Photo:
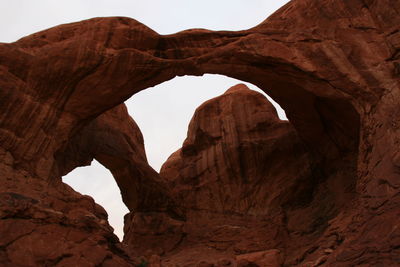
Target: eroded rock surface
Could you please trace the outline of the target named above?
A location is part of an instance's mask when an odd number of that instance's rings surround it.
[[[165,251],[164,262],[195,265],[199,257],[195,252],[202,251],[205,262],[218,266],[219,260],[224,258],[242,266],[269,266],[265,263],[270,261],[270,266],[280,266],[286,258],[296,265],[298,254],[302,255],[305,243],[317,243],[320,236],[309,234],[326,230],[330,219],[334,218],[353,198],[355,193],[354,183],[347,181],[341,181],[337,174],[324,175],[312,159],[312,155],[289,122],[280,120],[273,105],[261,94],[249,89],[242,83],[229,89],[222,95],[203,103],[196,111],[190,123],[187,137],[181,149],[173,153],[161,169],[160,176],[169,183],[174,198],[183,205],[186,213],[186,220],[174,236],[183,238],[172,249]],[[135,228],[125,236],[144,236],[134,232]],[[168,223],[158,223],[166,228]],[[350,177],[342,172],[341,177]],[[146,229],[142,223],[140,230]],[[333,180],[340,185],[335,187]],[[336,246],[336,241],[329,246]],[[147,245],[150,241],[140,243]],[[351,167],[345,170],[351,172]],[[151,240],[158,239],[152,236]]]
[[[165,184],[159,177],[158,173],[151,168],[148,164],[144,148],[144,142],[142,134],[135,122],[129,115],[124,104],[122,104],[109,110],[90,122],[70,138],[68,142],[60,150],[56,152],[55,157],[57,164],[53,172],[57,172],[59,176],[63,176],[75,168],[80,166],[89,165],[94,158],[111,171],[121,191],[122,200],[130,211],[142,212],[151,211],[176,211],[176,216],[179,216],[176,203],[174,203],[168,195],[168,189],[165,188]]]
[[[19,218],[8,205],[24,206],[39,205],[41,209],[52,209],[68,214],[68,210],[76,210],[67,199],[83,199],[71,190],[62,189],[60,174],[63,168],[87,164],[87,158],[83,162],[59,163],[65,150],[84,127],[104,112],[120,104],[134,93],[180,75],[222,74],[253,83],[267,92],[285,109],[288,118],[307,151],[312,173],[308,201],[299,206],[289,201],[281,215],[266,219],[264,232],[259,231],[260,220],[251,216],[247,218],[249,240],[262,244],[262,250],[279,249],[286,265],[315,266],[322,264],[336,266],[376,265],[395,266],[399,264],[399,232],[397,222],[400,202],[399,187],[399,96],[400,2],[396,0],[293,0],[259,25],[249,30],[236,32],[216,32],[204,30],[190,30],[163,37],[133,19],[125,18],[99,18],[60,26],[28,36],[14,43],[0,45],[0,163],[2,218],[3,230],[18,224],[12,220]],[[168,188],[160,182],[150,182],[162,191],[144,185],[142,194],[151,196],[142,203],[123,186],[122,193],[129,206],[143,208],[143,219],[154,210],[158,217],[182,221],[182,216],[173,216],[158,198],[174,203]],[[61,264],[65,257],[60,254],[49,256],[49,251],[39,249],[26,260],[20,261],[30,241],[17,243],[10,249],[16,237],[4,238],[2,234],[0,255],[3,265],[43,265],[43,261],[50,259],[50,265]],[[87,245],[102,250],[101,255],[130,264],[130,260],[112,248],[116,243],[108,236],[112,231],[94,225],[94,234],[102,240]],[[220,251],[225,251],[228,236],[236,237],[236,229],[221,227],[221,234],[209,237]],[[36,231],[39,240],[44,240],[47,232],[57,241],[59,228],[68,231],[76,225],[55,223],[57,230]],[[54,219],[33,219],[33,212],[23,208],[22,222],[34,221],[35,225],[52,226]],[[133,163],[129,156],[120,157],[107,149],[93,156],[112,155],[115,159],[104,160],[118,174],[112,163],[120,162]],[[225,217],[215,213],[197,217],[201,221],[214,224],[224,223]],[[211,252],[193,247],[184,253],[198,258]],[[84,209],[99,219],[104,218],[102,213],[88,207]],[[114,174],[118,181],[131,181],[128,175]],[[80,242],[73,241],[68,248],[79,250]],[[158,181],[157,175],[148,171],[149,181]],[[207,225],[199,233],[199,241],[208,232]],[[102,258],[91,261],[93,265],[105,263]],[[244,211],[245,204],[229,208]],[[231,259],[228,255],[217,264],[223,264]],[[251,253],[246,244],[241,253]],[[194,205],[209,205],[196,200]],[[257,204],[249,204],[259,213]],[[61,221],[70,222],[73,215]],[[135,166],[132,170],[147,169]],[[227,206],[217,204],[219,210]],[[283,235],[279,229],[287,229]],[[190,221],[190,210],[186,210]]]
[[[203,266],[233,266],[238,262],[239,266],[256,266],[255,260],[245,261],[246,255],[277,246],[278,240],[286,236],[286,230],[275,226],[282,223],[283,213],[282,206],[294,199],[299,202],[304,195],[304,181],[310,178],[310,165],[306,151],[290,123],[279,119],[274,107],[263,95],[249,89],[241,83],[229,89],[222,95],[203,103],[196,111],[190,123],[187,137],[181,149],[172,154],[160,171],[161,177],[168,181],[174,195],[179,203],[183,203],[187,216],[184,229],[184,238],[174,252],[167,254],[167,260],[183,264],[195,265],[199,258],[195,253],[200,251],[203,256]],[[272,242],[264,240],[263,236],[275,236]],[[257,266],[263,266],[263,257],[259,257]],[[271,262],[271,266],[280,266],[275,263]]]
[[[249,89],[242,83],[227,90],[225,94],[204,103],[196,111],[190,123],[188,135],[181,149],[171,155],[161,169],[160,176],[167,181],[174,199],[181,204],[187,218],[183,223],[155,213],[135,215],[125,223],[131,225],[125,234],[124,242],[145,254],[157,253],[163,255],[172,256],[172,262],[177,258],[173,256],[178,250],[181,256],[196,247],[196,251],[207,251],[215,256],[207,258],[216,262],[219,257],[234,257],[234,255],[266,249],[279,243],[278,238],[267,243],[264,238],[279,230],[282,238],[287,229],[267,226],[269,223],[279,225],[285,213],[283,207],[292,203],[299,205],[309,202],[309,195],[313,193],[310,186],[312,170],[306,149],[289,122],[280,120],[273,105],[261,94]],[[198,257],[182,257],[180,264],[194,264]],[[185,258],[194,262],[184,262]]]
[[[95,203],[92,198],[80,195],[67,185],[60,183],[50,185],[42,180],[22,172],[16,172],[11,166],[7,171],[6,167],[1,169],[2,180],[0,198],[0,266],[112,266],[134,266],[135,261],[129,258],[107,221],[107,214],[103,208]]]
[[[107,214],[104,209],[95,203],[91,197],[81,195],[59,180],[46,181],[27,172],[15,169],[13,156],[8,151],[1,156],[5,158],[0,172],[4,180],[0,185],[0,217],[1,244],[0,265],[5,266],[133,266],[140,260],[131,254],[119,241],[107,221]],[[90,165],[92,159],[97,159],[112,172],[121,190],[122,199],[130,211],[151,211],[166,212],[176,216],[177,205],[172,203],[165,186],[155,171],[147,164],[141,132],[134,121],[128,114],[125,106],[121,104],[96,118],[86,125],[70,138],[68,142],[55,154],[56,167],[53,171],[62,176],[78,166]],[[96,182],[95,176],[92,183]]]
[[[186,209],[255,215],[265,215],[273,213],[274,209],[293,201],[302,202],[301,198],[305,195],[302,191],[310,176],[310,162],[305,148],[290,123],[279,119],[275,109],[272,105],[263,95],[249,89],[242,83],[229,89],[223,95],[205,102],[196,111],[189,125],[188,134],[182,148],[173,154],[161,168],[160,175],[165,179],[169,181],[175,195],[179,196],[179,202],[184,203]]]

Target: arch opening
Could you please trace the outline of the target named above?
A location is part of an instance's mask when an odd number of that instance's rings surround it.
[[[178,76],[187,75],[201,76],[206,73],[223,75],[251,83],[263,89],[285,109],[288,118],[307,149],[307,154],[311,159],[310,169],[312,173],[308,182],[284,206],[293,208],[297,213],[314,200],[320,198],[324,200],[325,212],[321,218],[316,206],[310,209],[311,217],[315,217],[315,221],[328,221],[346,201],[341,195],[354,193],[354,182],[356,178],[356,165],[358,150],[360,117],[356,109],[358,101],[333,85],[319,73],[307,71],[312,60],[298,62],[288,53],[274,54],[275,41],[264,34],[262,27],[236,33],[232,32],[186,31],[168,36],[160,36],[137,22],[124,18],[113,18],[106,22],[119,26],[119,34],[114,34],[107,45],[115,51],[109,61],[77,86],[65,105],[65,110],[77,115],[82,122],[97,116],[106,114],[134,94]],[[130,132],[114,124],[111,131],[124,145],[112,150],[109,146],[95,147],[99,140],[114,140],[105,130],[95,143],[91,141],[90,156],[105,160],[104,165],[114,169],[113,164],[119,161],[142,167],[134,169],[115,167],[122,176],[114,175],[120,186],[123,198],[130,211],[139,212],[158,212],[175,209],[177,205],[169,195],[169,190],[158,178],[158,174],[148,167],[145,158],[134,159],[136,146],[128,142],[125,135],[120,134]],[[121,41],[117,36],[124,36],[133,29],[139,30],[149,37],[145,40],[133,39],[129,42]],[[334,190],[322,188],[329,181],[336,183],[336,176],[341,178]],[[130,180],[138,174],[147,173],[151,179]],[[103,76],[108,69],[116,70],[111,76]],[[95,102],[89,96],[94,92],[99,93]],[[292,205],[296,202],[301,204],[300,209]],[[127,186],[132,182],[135,184],[135,188]],[[100,19],[89,22],[95,25]],[[313,231],[311,224],[306,232]],[[103,82],[97,82],[100,75]],[[290,49],[290,47],[278,47],[282,49]],[[344,175],[339,175],[339,171],[344,171]],[[255,35],[255,29],[261,31]],[[259,48],[260,54],[254,53]],[[252,48],[239,50],[248,46]],[[296,214],[288,217],[296,218]],[[114,85],[118,90],[113,89]]]
[[[180,148],[185,140],[189,123],[196,109],[202,104],[208,100],[223,94],[227,90],[236,84],[243,83],[252,90],[256,91],[262,94],[274,105],[281,120],[287,120],[285,111],[268,95],[258,87],[250,83],[222,75],[214,74],[205,74],[202,76],[189,76],[177,77],[135,94],[125,102],[129,113],[139,126],[144,138],[148,162],[156,171],[160,170],[161,166],[173,152]]]
[[[83,139],[81,133],[73,142],[72,151],[78,147],[81,149],[83,144],[90,144],[86,152],[89,156],[98,160],[105,166],[110,169],[119,186],[124,201],[131,212],[150,212],[168,210],[168,205],[162,204],[168,198],[168,190],[158,178],[158,174],[148,166],[143,168],[143,164],[147,164],[146,155],[138,161],[130,156],[134,151],[137,155],[141,153],[145,155],[143,145],[133,144],[128,145],[132,151],[128,152],[123,147],[127,144],[126,137],[118,134],[121,130],[124,134],[130,135],[134,134],[119,126],[112,130],[113,134],[117,135],[119,139],[123,140],[124,145],[122,147],[119,141],[115,142],[115,138],[109,134],[109,126],[100,126],[101,131],[93,136],[92,132],[97,132],[99,125],[98,121],[92,126],[88,126],[89,130],[84,130]],[[277,96],[278,101],[289,107],[289,118],[294,118],[298,124],[301,119],[304,123],[312,125],[316,119],[323,126],[320,130],[321,133],[331,132],[330,141],[335,140],[335,136],[339,136],[343,138],[337,143],[333,142],[340,153],[349,159],[344,170],[350,170],[349,174],[345,175],[335,175],[343,178],[338,182],[340,188],[334,188],[342,194],[335,200],[326,200],[325,206],[331,206],[342,205],[346,198],[340,199],[344,192],[351,192],[354,188],[355,169],[352,160],[354,155],[351,155],[351,159],[347,155],[351,154],[349,147],[356,149],[357,139],[352,139],[357,132],[357,128],[350,137],[347,133],[347,127],[351,127],[352,131],[357,124],[350,125],[359,118],[347,102],[342,100],[332,101],[323,97],[316,97],[300,87],[298,89],[293,83],[280,88],[280,95]],[[309,150],[310,154],[314,159],[311,167],[314,171],[311,181],[304,187],[300,188],[296,194],[295,200],[291,199],[284,203],[284,206],[289,207],[296,213],[299,209],[293,206],[293,201],[297,202],[301,206],[305,206],[317,196],[314,195],[320,183],[333,177],[327,173],[332,170],[335,172],[342,166],[339,159],[337,164],[327,163],[332,158],[338,161],[337,152],[329,151],[329,147],[317,146],[321,151]],[[183,138],[181,138],[173,149],[165,152],[165,156],[157,159],[159,165],[153,165],[154,169],[159,169],[169,155],[182,145]],[[211,96],[207,96],[207,99],[220,94],[234,84],[242,81],[222,76],[228,81],[229,85],[227,86],[218,85],[219,92]],[[298,113],[299,109],[299,105],[292,105],[292,102],[286,102],[291,99],[288,95],[297,99],[305,104],[303,112]],[[168,88],[158,88],[143,91],[158,93],[162,90],[167,91]],[[143,178],[143,171],[148,173],[148,177],[152,177],[150,184]],[[346,114],[343,121],[338,118],[331,120],[338,114]],[[190,116],[196,107],[204,101],[200,99],[200,103],[197,103],[192,106],[192,112],[187,112]],[[191,77],[198,85],[200,80],[205,79],[200,77]],[[103,142],[110,139],[114,141],[98,146],[99,141]],[[188,91],[193,91],[190,85],[186,85],[183,90]],[[155,130],[158,136],[163,135],[163,131],[159,130]],[[161,95],[159,101],[165,101],[167,96]],[[187,120],[181,128],[186,129],[188,122],[188,118]],[[175,104],[179,97],[171,97]],[[206,75],[206,77],[222,77],[217,75]],[[332,210],[323,216],[332,216]],[[133,116],[136,120],[138,116],[133,111]],[[146,195],[150,195],[150,201],[146,200]],[[148,189],[153,187],[158,188],[156,191]],[[306,141],[313,138],[306,135]],[[155,141],[151,141],[147,144],[157,144]],[[132,165],[137,164],[135,168],[126,167]],[[310,115],[319,115],[316,117],[306,117]],[[349,145],[348,140],[352,140],[352,146]],[[327,152],[326,157],[319,157]],[[303,137],[305,133],[297,133]],[[350,124],[346,118],[351,118]],[[142,137],[138,135],[139,143]],[[340,200],[342,203],[332,203]],[[142,98],[137,100],[144,103]],[[301,125],[301,129],[305,129],[304,125]],[[296,219],[296,214],[291,216]],[[167,113],[167,117],[173,117]],[[277,91],[273,88],[272,93]],[[164,118],[163,122],[169,121]],[[175,79],[176,81],[183,80],[182,79]],[[153,201],[158,198],[157,203]],[[142,167],[136,168],[139,164]],[[174,84],[174,79],[170,83]],[[169,84],[164,82],[164,86]],[[110,151],[110,146],[114,147]],[[197,91],[202,92],[201,88]],[[129,106],[130,99],[128,102],[128,110]],[[150,105],[146,107],[151,109]],[[187,101],[182,103],[188,104]],[[155,153],[159,152],[158,148]],[[160,147],[159,143],[156,147]]]
[[[111,174],[116,183],[112,184],[118,186],[118,190],[114,188],[112,193],[118,200],[121,194],[123,202],[119,202],[120,208],[115,204],[117,211],[138,212],[147,211],[146,204],[139,200],[149,192],[148,182],[143,179],[159,175],[149,167],[142,165],[147,164],[140,131],[135,123],[133,131],[128,130],[123,126],[128,120],[125,110],[119,106],[103,114],[76,133],[73,137],[56,155],[58,165],[57,169],[61,174],[66,174],[63,179],[64,183],[70,180],[68,184],[81,193],[90,195],[100,204],[106,203],[111,196],[103,194],[101,188],[104,184],[105,188],[109,182],[105,183],[103,178]],[[190,119],[197,107],[207,100],[220,95],[230,87],[243,81],[219,75],[206,75],[204,77],[189,76],[172,80],[145,92],[153,92],[158,95],[162,90],[171,94],[171,99],[180,99],[186,105],[182,110],[178,109],[173,111],[174,115],[163,113],[168,117],[161,117],[158,121],[166,121],[172,117],[180,115],[185,115],[181,120],[180,127],[172,127],[175,131],[172,135],[182,137],[174,140],[177,147],[165,151],[163,157],[152,161],[161,163],[152,167],[160,170],[161,165],[183,142]],[[121,212],[114,212],[109,210],[107,204],[104,206],[109,214],[109,220],[119,238],[123,239],[123,233],[121,229]],[[142,112],[141,107],[151,108],[150,100],[158,99],[162,101],[166,99],[165,94],[158,97],[150,94],[147,99],[139,98],[132,102],[132,106],[138,103],[145,104],[133,112],[133,119]],[[287,120],[284,110],[262,91],[253,85],[246,83],[251,89],[259,92],[273,102],[279,116],[283,120]],[[147,140],[149,144],[153,144],[156,148],[154,152],[147,148],[147,155],[161,152],[157,148],[163,145],[156,141],[163,141],[163,137],[158,140]],[[144,121],[160,115],[161,110],[157,110],[155,113],[145,116]],[[98,176],[102,177],[100,181],[95,181],[99,186],[88,189],[91,183]],[[161,124],[158,129],[153,128],[151,134],[163,132]],[[93,167],[76,167],[89,164],[93,158]],[[200,97],[193,103],[189,103],[193,93],[195,98]],[[174,100],[170,103],[166,102],[164,108],[172,107]],[[151,211],[157,210],[157,203],[152,203]],[[111,125],[115,118],[120,125]],[[189,95],[182,96],[183,91],[190,91]],[[146,126],[141,125],[142,131]],[[160,108],[156,100],[156,107]],[[123,203],[129,208],[127,210]],[[133,153],[136,159],[132,158]],[[130,104],[128,100],[128,110]]]
[[[381,161],[379,157],[386,145],[395,141],[381,142],[378,136],[384,136],[380,120],[390,113],[392,100],[381,96],[393,87],[392,66],[387,60],[387,49],[378,46],[391,36],[386,34],[376,35],[377,42],[371,43],[371,31],[355,27],[359,20],[366,22],[365,11],[375,18],[386,9],[361,8],[363,3],[345,4],[338,13],[334,1],[323,3],[309,1],[310,8],[304,9],[301,1],[292,1],[286,6],[257,27],[239,32],[213,32],[205,30],[190,30],[167,36],[163,36],[128,18],[100,18],[65,26],[25,38],[14,44],[4,45],[5,73],[13,84],[6,88],[7,102],[20,104],[25,95],[34,96],[37,103],[29,103],[21,110],[18,105],[4,111],[4,118],[11,117],[11,123],[5,123],[6,147],[23,169],[44,179],[56,177],[90,161],[94,158],[110,169],[119,187],[125,203],[132,213],[150,214],[141,218],[145,227],[149,217],[166,212],[172,205],[162,203],[170,199],[171,188],[164,185],[155,172],[148,168],[145,157],[137,157],[136,144],[130,144],[125,135],[130,130],[89,123],[94,117],[119,105],[133,94],[179,75],[202,75],[206,73],[225,75],[253,83],[266,90],[284,107],[305,148],[305,155],[309,157],[311,173],[291,198],[283,199],[279,204],[277,220],[270,224],[278,228],[272,240],[267,240],[266,248],[276,248],[282,245],[289,251],[284,263],[307,261],[311,258],[306,251],[316,258],[321,250],[309,249],[314,244],[331,243],[328,239],[318,243],[303,237],[324,238],[323,233],[335,233],[338,237],[327,262],[336,261],[353,242],[347,242],[339,250],[335,250],[343,241],[342,234],[347,234],[346,240],[356,239],[363,229],[348,234],[345,230],[353,225],[352,217],[368,219],[364,213],[386,203],[388,192],[373,188],[375,174],[387,173],[387,167],[396,165],[389,155]],[[361,210],[342,208],[358,192],[357,202],[370,197]],[[28,114],[34,127],[20,127],[14,123],[24,113]],[[191,147],[182,150],[187,157],[194,157],[201,149],[193,149],[196,140],[189,140]],[[393,33],[391,23],[375,23],[380,33]],[[201,139],[206,145],[215,143],[217,138],[200,131]],[[88,123],[93,127],[81,135],[81,126]],[[54,154],[56,159],[55,172],[50,174],[47,165],[52,167]],[[328,221],[340,213],[345,215],[338,217],[327,229]],[[330,16],[318,17],[321,6]],[[259,210],[253,207],[246,215],[258,215]],[[351,13],[354,19],[347,24],[346,16]],[[15,142],[9,133],[16,133],[18,137]],[[152,179],[135,179],[139,174]],[[363,138],[359,154],[360,130]],[[264,164],[269,167],[277,163],[272,161]],[[237,169],[246,169],[247,161]],[[8,97],[7,90],[17,93]],[[233,208],[221,205],[217,209]],[[287,168],[287,164],[280,164],[281,169]],[[198,186],[198,180],[194,179],[193,186]],[[243,152],[249,148],[242,145]],[[326,29],[327,22],[332,26]],[[80,148],[83,154],[76,153]],[[356,193],[356,181],[359,186]]]
[[[76,191],[84,195],[92,196],[96,203],[102,206],[107,211],[109,224],[114,228],[114,233],[122,242],[123,236],[123,230],[124,224],[123,219],[125,214],[129,212],[122,200],[120,190],[110,171],[97,161],[93,160],[90,166],[80,167],[76,168],[64,176],[62,177],[62,181],[72,187]]]
[[[281,105],[287,108],[289,121],[294,120],[296,132],[301,138],[301,152],[297,151],[296,159],[286,165],[281,162],[272,160],[264,165],[266,171],[275,164],[282,170],[274,169],[274,174],[281,172],[291,164],[305,163],[308,169],[302,177],[297,177],[295,183],[289,185],[287,190],[267,204],[275,206],[276,210],[262,211],[255,204],[248,210],[243,213],[252,216],[279,214],[284,213],[284,221],[279,223],[286,226],[289,232],[301,232],[306,235],[326,228],[328,221],[336,215],[340,208],[349,203],[355,192],[357,149],[358,151],[359,115],[347,98],[332,98],[328,96],[317,96],[297,83],[293,82],[286,82],[282,75],[275,80],[268,77],[264,80],[246,79],[260,85],[269,84],[268,90]],[[193,181],[198,178],[183,177],[196,168],[186,168],[172,183],[172,187],[181,203],[185,203],[186,199],[197,201],[186,189],[179,189],[179,183],[186,185],[187,181],[198,192],[202,190]],[[225,204],[213,206],[215,210],[239,214],[244,211]],[[150,96],[154,97],[159,91],[172,89],[167,86],[162,89],[146,89],[130,99],[127,104],[129,109],[130,100],[135,105],[135,96],[140,96],[148,91]],[[197,202],[184,208],[190,210],[206,210],[211,207],[206,204]],[[127,241],[130,245],[135,245],[135,238],[144,238],[130,230],[129,237]],[[172,158],[176,157],[172,152],[181,147],[181,141],[166,154]],[[155,114],[162,112],[156,102],[155,106],[146,106],[150,110],[156,110]],[[244,81],[222,76],[235,84]],[[166,117],[162,120],[167,123],[172,116],[166,111]],[[138,225],[145,228],[144,223],[146,219],[140,218],[136,221],[142,221]],[[136,120],[140,111],[133,112],[133,116]],[[219,95],[231,86],[226,86],[217,94]],[[184,86],[184,90],[192,92],[190,86]],[[200,199],[206,199],[210,196],[200,194]],[[219,75],[212,75],[206,74],[205,77],[222,77]],[[192,152],[185,153],[190,150],[181,151],[191,157]],[[162,95],[161,100],[166,102],[167,96]],[[162,157],[158,162],[164,163],[166,157]],[[163,85],[174,84],[174,79]],[[162,224],[163,219],[157,218],[158,224]],[[143,101],[143,97],[138,97],[137,102]],[[314,128],[307,132],[307,125]],[[172,103],[180,100],[172,97]],[[186,160],[190,163],[190,159],[178,159],[182,162]],[[156,131],[157,135],[162,135],[161,130]],[[204,85],[200,85],[199,93],[201,92]],[[197,77],[192,80],[199,80],[204,78]],[[285,154],[283,147],[280,156]],[[138,124],[144,129],[139,119]],[[152,165],[156,168],[162,165]],[[161,241],[159,247],[164,247]],[[139,252],[141,247],[135,247]],[[277,191],[283,189],[278,186]],[[168,243],[172,243],[168,236]],[[262,187],[257,182],[257,187]],[[308,218],[306,223],[304,217]],[[165,174],[161,173],[162,178]],[[172,165],[176,164],[175,160]]]

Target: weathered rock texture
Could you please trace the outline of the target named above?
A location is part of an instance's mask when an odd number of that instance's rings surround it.
[[[297,264],[297,257],[304,254],[304,244],[316,244],[321,236],[310,234],[325,230],[330,222],[353,198],[355,193],[354,181],[342,181],[350,176],[344,174],[352,169],[348,167],[338,173],[327,174],[321,173],[319,164],[313,163],[312,156],[289,122],[280,120],[273,105],[261,94],[249,89],[241,83],[229,89],[222,95],[203,103],[196,111],[190,123],[187,137],[181,149],[172,154],[162,168],[160,174],[169,184],[173,195],[186,211],[186,220],[184,224],[174,228],[176,242],[173,249],[161,251],[166,253],[164,262],[195,265],[199,257],[191,255],[191,251],[202,251],[203,258],[210,264],[217,264],[220,259],[226,259],[243,266],[268,266],[265,262],[270,262],[272,266],[278,266],[286,259],[292,264]],[[145,240],[143,232],[147,227],[142,223],[138,234],[134,228],[126,232],[125,241],[131,244],[139,237]],[[156,236],[147,234],[148,241],[140,243],[148,250],[156,246],[147,247],[142,244],[151,244],[151,240],[166,241],[162,235]],[[329,236],[330,241],[325,241],[332,250],[341,241]],[[159,224],[166,230],[171,222],[158,219]]]
[[[114,235],[107,221],[107,213],[88,196],[82,196],[60,181],[47,181],[21,170],[15,170],[12,156],[8,151],[2,155],[5,160],[1,168],[2,180],[0,198],[0,228],[1,244],[0,265],[7,266],[131,266],[139,261],[128,257],[129,253]],[[122,104],[108,111],[89,123],[69,140],[55,155],[58,175],[63,175],[78,166],[89,165],[94,158],[98,160],[112,172],[121,190],[123,201],[131,211],[143,211],[149,210],[169,211],[171,202],[165,187],[154,170],[149,167],[145,156],[143,140],[140,130],[127,113],[126,107]]]
[[[185,208],[191,210],[205,210],[211,212],[256,215],[267,215],[273,213],[273,209],[277,209],[289,203],[304,202],[302,198],[309,197],[304,191],[309,183],[311,168],[306,149],[289,122],[280,120],[273,105],[261,94],[249,89],[242,83],[231,88],[222,95],[206,102],[197,109],[190,123],[187,137],[182,148],[173,154],[162,167],[160,175],[170,182],[171,188]]]
[[[0,153],[1,187],[2,230],[22,222],[33,221],[37,227],[57,227],[54,231],[40,230],[7,239],[1,234],[1,265],[59,265],[65,257],[47,254],[47,249],[36,246],[29,259],[20,263],[30,240],[59,240],[59,229],[67,233],[77,224],[67,210],[74,208],[67,199],[83,199],[71,191],[62,189],[60,174],[75,166],[87,164],[87,159],[80,163],[63,155],[85,125],[106,111],[120,104],[134,93],[179,75],[200,75],[206,73],[218,73],[250,82],[268,92],[284,109],[296,132],[306,147],[313,177],[309,182],[309,201],[300,206],[289,202],[281,219],[276,219],[276,229],[288,228],[287,239],[274,237],[270,221],[265,222],[266,232],[254,233],[254,238],[266,243],[265,250],[280,249],[285,265],[316,265],[321,264],[341,266],[372,265],[395,266],[399,264],[400,231],[397,225],[400,201],[399,111],[400,43],[400,2],[396,0],[293,0],[259,25],[249,30],[237,32],[215,32],[204,30],[190,30],[167,36],[161,36],[136,21],[126,18],[99,18],[60,26],[29,36],[11,44],[0,44]],[[167,188],[149,170],[149,184],[157,184],[158,190],[143,184],[144,191],[122,189],[126,203],[148,215],[152,212],[168,217],[180,213],[160,203],[158,196],[174,204]],[[101,260],[90,260],[94,266],[104,260],[116,260],[131,264],[130,260],[114,249],[112,238],[103,238],[98,241],[89,238],[92,253],[95,249],[107,250],[110,254],[101,253]],[[135,161],[129,156],[118,156],[106,149],[102,152],[92,151],[97,156],[111,155],[114,159],[106,159],[119,182],[141,178],[120,174],[112,163],[125,161],[128,165]],[[36,218],[29,209],[35,205],[41,210],[53,206],[68,218],[59,221]],[[68,246],[69,251],[81,251],[81,242],[72,238]],[[111,232],[95,225],[96,236],[108,236]],[[154,197],[139,201],[140,197],[129,196],[131,191]],[[133,173],[148,167],[125,167],[126,171]],[[74,259],[82,259],[79,252],[67,252]],[[13,214],[14,206],[23,206],[21,213]],[[102,218],[102,214],[88,207],[96,218]],[[29,229],[23,226],[7,233],[19,233],[17,229]],[[110,143],[114,137],[105,137]]]
[[[2,178],[0,198],[0,265],[9,267],[20,266],[134,266],[135,261],[129,258],[107,222],[107,214],[103,208],[94,203],[93,199],[87,196],[83,196],[73,190],[68,186],[60,183],[56,185],[50,185],[39,179],[31,177],[29,174],[16,172],[2,168]]]
[[[297,135],[292,125],[287,121],[281,121],[271,103],[261,94],[249,89],[241,83],[229,89],[222,95],[203,103],[196,111],[190,123],[187,137],[181,149],[172,154],[162,168],[160,174],[169,183],[173,194],[186,211],[186,221],[179,234],[182,238],[173,251],[167,253],[166,261],[177,261],[182,264],[196,264],[196,257],[190,256],[190,251],[203,251],[203,259],[216,265],[221,258],[236,262],[235,255],[243,264],[245,257],[250,265],[250,255],[258,255],[258,266],[268,266],[263,263],[272,260],[265,256],[274,250],[273,257],[279,255],[270,266],[277,266],[275,262],[282,262],[283,243],[289,238],[288,232],[296,230],[292,225],[287,225],[288,213],[309,203],[314,189],[311,164],[306,148]],[[303,216],[307,216],[310,223],[323,216],[330,215],[325,213],[315,214],[302,208]],[[126,237],[139,236],[133,231],[126,233]],[[310,227],[303,223],[302,227]]]
[[[110,170],[114,177],[121,191],[122,199],[130,211],[164,211],[176,209],[176,205],[171,200],[163,182],[159,177],[158,173],[151,168],[148,164],[144,148],[144,141],[140,130],[132,118],[130,117],[124,104],[122,104],[101,115],[89,123],[69,140],[55,155],[57,165],[55,167],[59,176],[63,176],[77,167],[90,164],[94,158]]]

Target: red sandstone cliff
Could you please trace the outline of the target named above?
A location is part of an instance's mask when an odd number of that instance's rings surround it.
[[[308,202],[287,202],[282,216],[264,223],[264,234],[252,227],[253,219],[246,218],[248,239],[269,249],[278,248],[286,265],[369,266],[395,266],[399,264],[400,231],[397,225],[400,202],[399,188],[400,158],[399,154],[400,40],[400,2],[396,0],[293,0],[259,25],[249,30],[236,32],[215,32],[204,30],[190,30],[167,36],[161,36],[138,22],[127,18],[99,18],[60,26],[31,35],[11,44],[0,44],[0,172],[1,233],[0,257],[2,265],[57,265],[84,260],[93,264],[133,264],[130,258],[120,251],[107,225],[102,209],[62,184],[60,174],[75,166],[87,164],[88,156],[83,159],[65,157],[80,139],[79,132],[98,116],[121,103],[134,93],[179,75],[200,75],[206,73],[218,73],[250,82],[268,92],[283,108],[306,150],[311,166],[311,179],[305,182]],[[171,238],[181,231],[185,233],[183,217],[169,190],[152,171],[145,171],[138,181],[150,177],[149,184],[132,183],[143,188],[138,191],[146,197],[142,203],[123,185],[121,191],[128,205],[143,210],[142,219],[156,212],[160,222],[171,221]],[[128,151],[89,151],[90,157],[110,155],[112,159],[102,160],[109,163],[118,181],[135,181],[129,174],[121,174],[113,163],[125,161],[125,169],[134,174],[139,170],[149,170],[147,165],[127,167],[134,162]],[[220,235],[215,235],[214,244],[221,251],[226,250],[227,238],[237,236],[235,228],[229,228],[229,234],[222,227]],[[125,131],[118,123],[112,125],[114,132]],[[101,136],[97,140],[112,141],[114,137]],[[198,231],[200,241],[208,229],[204,227],[204,232]],[[242,204],[229,209],[245,210]],[[193,258],[209,253],[198,254],[193,250]],[[194,205],[208,205],[196,200]],[[257,210],[259,204],[249,204]],[[127,218],[127,228],[133,221]],[[218,226],[219,217],[212,221]],[[78,237],[73,233],[80,228]],[[126,138],[115,137],[122,142]],[[204,221],[210,222],[208,214]],[[140,151],[131,147],[129,151]],[[217,205],[221,209],[227,205]]]

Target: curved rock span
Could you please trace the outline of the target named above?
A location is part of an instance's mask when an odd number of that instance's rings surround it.
[[[199,259],[199,266],[221,266],[233,259],[243,266],[266,260],[289,266],[343,266],[372,265],[395,266],[399,264],[399,178],[400,158],[399,145],[400,2],[396,0],[292,0],[261,24],[248,30],[236,32],[193,30],[162,36],[136,21],[128,18],[98,18],[60,26],[28,36],[14,43],[0,45],[0,216],[0,263],[5,266],[90,265],[135,266],[139,256],[154,254],[152,262],[185,264],[185,259]],[[285,110],[291,124],[279,121],[268,103],[240,87],[202,105],[191,122],[188,137],[181,150],[173,155],[164,166],[161,177],[147,165],[140,132],[121,103],[135,93],[179,75],[201,75],[205,73],[222,74],[255,84],[276,100]],[[62,183],[61,176],[76,167],[88,164],[95,157],[113,173],[130,214],[126,216],[125,241],[119,244],[106,221],[106,212],[89,198],[81,196]],[[158,241],[147,243],[154,235]],[[217,118],[211,122],[206,116]]]

